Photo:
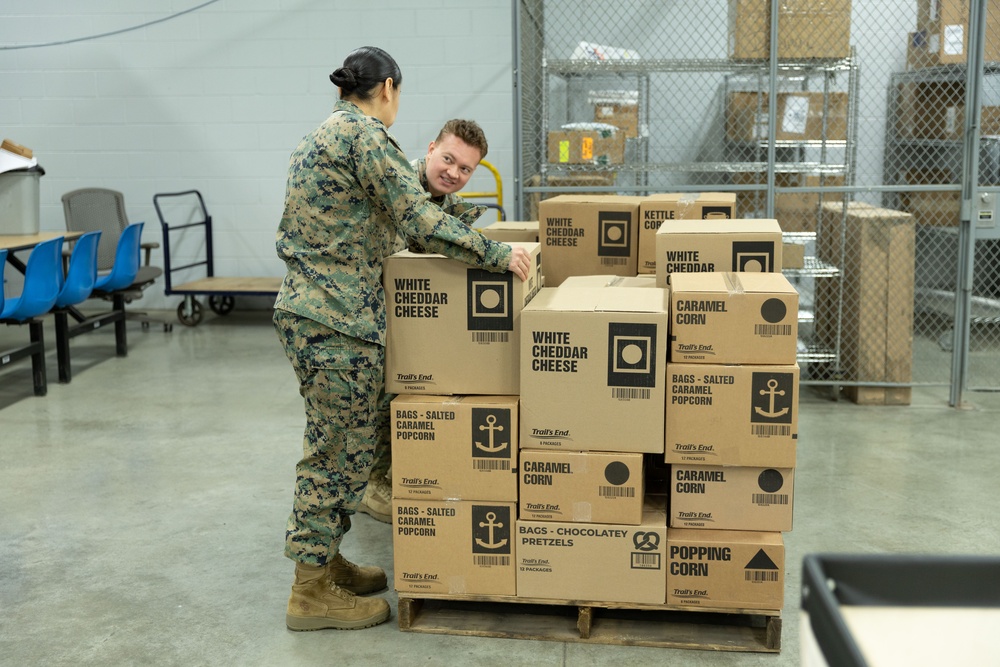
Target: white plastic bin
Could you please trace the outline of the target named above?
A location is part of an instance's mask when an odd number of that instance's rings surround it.
[[[39,181],[45,170],[36,165],[25,169],[18,169],[0,173],[0,235],[30,235],[39,233],[39,212],[40,200]]]

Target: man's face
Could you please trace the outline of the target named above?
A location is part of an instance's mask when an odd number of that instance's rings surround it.
[[[474,172],[481,159],[480,151],[454,135],[448,134],[439,141],[430,143],[426,159],[426,175],[430,192],[435,197],[457,192],[464,187]]]

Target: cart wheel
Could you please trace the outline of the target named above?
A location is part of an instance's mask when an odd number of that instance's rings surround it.
[[[208,302],[212,311],[219,315],[226,315],[234,309],[235,303],[235,297],[228,295],[223,296],[211,295]]]
[[[182,302],[177,309],[177,315],[180,322],[187,326],[193,327],[199,324],[203,317],[203,308],[200,302],[196,299],[192,299],[190,305],[189,309],[185,308],[186,303]]]

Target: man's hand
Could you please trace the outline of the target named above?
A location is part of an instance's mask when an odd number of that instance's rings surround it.
[[[528,279],[531,260],[529,253],[522,246],[512,246],[512,253],[508,270],[514,273],[523,281]]]

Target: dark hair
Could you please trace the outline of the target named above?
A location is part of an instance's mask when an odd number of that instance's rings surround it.
[[[482,129],[475,121],[460,119],[450,119],[443,127],[434,142],[440,142],[445,136],[450,135],[455,136],[467,144],[479,150],[481,154],[481,160],[486,157],[488,150],[488,144],[484,133]]]
[[[348,98],[364,102],[371,99],[377,86],[392,78],[395,86],[402,85],[402,75],[396,62],[388,53],[378,47],[366,46],[352,51],[345,59],[343,66],[334,71],[329,77],[332,82],[341,89],[341,98]]]

